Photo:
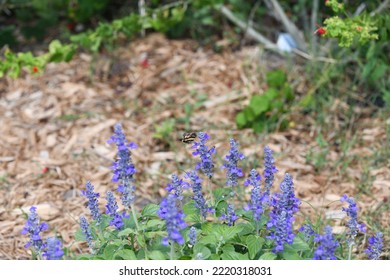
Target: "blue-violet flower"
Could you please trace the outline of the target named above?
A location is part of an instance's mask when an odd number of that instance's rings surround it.
[[[64,252],[62,248],[62,242],[56,238],[54,237],[50,237],[46,239],[46,245],[44,251],[42,255],[44,257],[48,260],[60,260],[64,254]]]
[[[214,175],[213,174],[214,165],[212,161],[212,155],[216,153],[215,147],[212,147],[210,150],[206,144],[206,143],[210,138],[208,134],[203,132],[198,133],[199,141],[194,143],[192,147],[192,149],[196,149],[195,150],[192,154],[195,156],[199,155],[201,160],[201,161],[196,163],[196,169],[201,169],[201,170],[204,174],[210,178]]]
[[[278,171],[276,168],[274,163],[273,152],[268,146],[265,146],[264,151],[264,169],[265,187],[265,191],[269,196],[272,185],[273,185],[274,180],[274,174]]]
[[[117,189],[117,191],[121,193],[121,200],[123,205],[128,208],[134,203],[135,199],[134,174],[137,172],[132,161],[130,149],[138,148],[136,144],[127,140],[126,139],[121,125],[119,123],[114,126],[114,135],[106,142],[110,144],[115,143],[118,149],[117,160],[112,164],[113,174],[112,181],[120,183]]]
[[[179,230],[186,228],[187,225],[184,221],[185,216],[182,211],[178,209],[177,204],[177,198],[173,194],[169,194],[166,198],[162,200],[160,204],[160,208],[158,211],[158,216],[166,221],[166,229],[169,237],[163,238],[162,243],[164,246],[168,246],[169,242],[167,241],[175,242],[181,245],[184,244],[184,239]]]
[[[368,247],[365,251],[368,256],[371,260],[378,260],[381,254],[383,246],[383,233],[379,232],[378,232],[373,236],[368,238]]]
[[[197,232],[195,227],[191,227],[188,235],[189,239],[189,244],[194,245],[195,245],[195,244],[197,240]]]
[[[84,216],[81,216],[80,219],[80,224],[81,230],[83,234],[83,235],[87,242],[90,249],[93,250],[93,238],[92,233],[90,229],[89,224],[87,220]]]
[[[95,193],[94,191],[94,187],[89,180],[88,182],[87,180],[86,186],[86,190],[81,191],[82,196],[85,196],[88,200],[88,207],[94,220],[98,223],[96,224],[100,223],[101,217],[101,215],[98,204],[99,193]]]
[[[294,239],[295,235],[292,230],[292,227],[294,219],[293,215],[299,210],[299,200],[295,197],[293,184],[292,177],[287,173],[286,173],[283,181],[280,186],[281,193],[275,193],[271,201],[271,205],[274,207],[270,213],[270,219],[267,225],[267,229],[273,228],[273,231],[266,237],[269,239],[274,240],[275,244],[273,251],[275,253],[282,251],[285,243],[292,244]]]
[[[222,214],[219,218],[219,219],[227,221],[228,225],[228,226],[232,226],[234,223],[239,217],[236,215],[234,207],[232,204],[228,204],[226,214]]]
[[[311,224],[306,224],[302,225],[299,229],[299,231],[303,233],[304,237],[305,240],[307,241],[311,239],[315,234],[315,232]]]
[[[123,219],[129,217],[129,215],[128,215],[124,212],[121,214],[119,214],[118,209],[117,203],[113,193],[109,191],[108,191],[106,195],[107,204],[106,205],[106,214],[107,214],[111,217],[110,226],[115,226],[115,228],[119,230],[123,228],[124,224]]]
[[[230,149],[229,153],[225,158],[225,162],[222,166],[221,168],[226,170],[226,174],[227,178],[226,185],[232,187],[238,186],[238,178],[243,176],[243,174],[242,169],[238,167],[238,160],[242,160],[246,157],[243,154],[238,151],[238,145],[235,141],[234,139],[230,139]]]
[[[349,231],[347,234],[348,238],[347,240],[349,245],[353,244],[354,240],[357,235],[359,231],[363,233],[367,232],[366,231],[366,226],[362,223],[358,224],[358,208],[354,198],[350,198],[345,194],[341,197],[340,202],[345,202],[349,203],[348,208],[343,207],[342,209],[350,218],[347,224]]]
[[[266,194],[261,192],[260,186],[261,182],[261,177],[259,173],[254,169],[250,170],[250,175],[248,179],[244,181],[244,186],[248,186],[250,185],[253,187],[251,191],[251,200],[248,204],[245,210],[251,210],[255,221],[259,221],[264,211],[263,209],[263,205],[267,198]]]
[[[313,260],[336,260],[335,253],[336,248],[339,246],[339,242],[335,239],[332,233],[332,229],[328,224],[325,228],[325,231],[323,235],[316,234],[314,240],[314,242],[318,243],[318,245],[314,253],[314,255]]]
[[[183,189],[186,189],[190,187],[190,184],[186,182],[185,182],[176,175],[174,174],[172,174],[172,182],[168,184],[166,190],[169,192],[173,192],[173,193],[179,201],[183,199],[182,192],[183,194]]]
[[[187,178],[191,180],[191,186],[194,194],[193,199],[195,203],[195,208],[199,209],[200,213],[203,218],[206,218],[207,212],[215,212],[211,209],[212,208],[207,206],[206,201],[203,195],[202,190],[202,181],[198,175],[197,171],[193,170],[190,171],[186,173],[186,178]]]
[[[42,231],[48,230],[48,226],[45,222],[41,223],[38,215],[36,212],[37,207],[33,206],[30,209],[30,213],[28,216],[27,222],[26,222],[25,226],[21,232],[23,235],[28,233],[30,238],[30,241],[26,243],[25,248],[28,248],[29,246],[33,246],[35,250],[35,253],[39,253],[44,249],[45,245],[40,235]]]

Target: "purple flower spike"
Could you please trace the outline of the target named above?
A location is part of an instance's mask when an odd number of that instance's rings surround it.
[[[366,226],[362,223],[358,224],[358,213],[357,215],[358,209],[357,204],[353,198],[349,198],[345,193],[341,198],[340,200],[341,202],[345,202],[349,203],[348,208],[342,208],[342,211],[346,212],[347,216],[350,217],[350,218],[347,224],[349,231],[347,234],[348,238],[347,240],[349,245],[353,244],[354,240],[357,235],[359,231],[363,233],[367,232],[366,231]]]
[[[64,254],[64,252],[62,248],[62,245],[61,241],[54,237],[48,237],[46,241],[46,246],[42,255],[44,257],[48,260],[60,260]]]
[[[245,187],[250,185],[254,187],[253,188],[251,192],[251,200],[248,204],[245,210],[251,210],[255,221],[259,221],[264,211],[263,208],[264,203],[266,202],[268,198],[265,193],[261,193],[260,187],[261,181],[261,177],[259,173],[254,169],[252,169],[249,177],[244,183]]]
[[[227,221],[228,225],[229,226],[233,226],[235,221],[239,218],[236,214],[235,211],[234,206],[230,204],[228,204],[227,208],[227,212],[226,214],[222,214],[219,218],[222,220],[223,220]]]
[[[87,220],[84,216],[81,216],[80,219],[80,224],[81,230],[83,234],[83,235],[87,242],[90,249],[93,250],[93,237],[91,231],[89,227],[89,224]]]
[[[110,144],[115,143],[118,150],[118,157],[116,161],[112,163],[113,174],[112,181],[120,183],[118,187],[117,191],[121,193],[121,200],[123,205],[128,208],[134,203],[135,199],[134,175],[136,171],[135,167],[132,161],[130,149],[136,149],[137,145],[135,143],[127,141],[121,126],[119,123],[114,126],[114,135],[106,142]]]
[[[86,186],[86,190],[81,191],[81,195],[86,197],[88,200],[88,207],[94,220],[97,221],[97,224],[100,223],[101,217],[101,215],[98,204],[99,193],[95,193],[94,191],[94,187],[89,180],[88,182],[87,180]]]
[[[201,160],[201,161],[196,164],[196,169],[200,169],[204,174],[210,178],[213,176],[213,172],[214,166],[212,159],[212,155],[216,154],[215,146],[210,149],[209,148],[206,144],[207,140],[211,139],[210,138],[208,134],[201,131],[198,135],[200,141],[193,144],[192,149],[196,149],[195,150],[192,154],[195,156],[199,155]]]
[[[184,244],[184,239],[179,230],[186,228],[187,226],[184,220],[185,216],[182,211],[179,210],[177,206],[177,199],[174,194],[169,194],[167,198],[163,199],[160,204],[160,208],[158,212],[159,217],[166,221],[166,228],[168,236],[161,241],[164,246],[169,246],[169,241],[177,243],[181,245]]]
[[[299,228],[299,232],[300,230],[303,234],[306,241],[310,240],[315,234],[315,232],[311,224],[305,224]]]
[[[267,229],[274,229],[267,238],[275,241],[275,247],[273,251],[275,253],[283,251],[285,243],[292,244],[295,236],[292,231],[292,227],[294,219],[293,215],[299,210],[299,200],[295,197],[293,183],[292,178],[287,172],[280,187],[282,193],[276,193],[272,199],[270,204],[274,207],[270,213],[270,219],[267,225]]]
[[[339,245],[339,243],[335,239],[332,233],[332,229],[329,225],[325,227],[325,231],[324,235],[321,235],[317,234],[314,239],[314,242],[318,243],[318,245],[314,253],[313,261],[314,260],[336,260],[335,253],[335,251]]]
[[[215,211],[210,207],[208,206],[202,192],[202,181],[199,177],[197,171],[193,170],[188,172],[187,172],[185,176],[189,179],[191,180],[191,186],[194,194],[193,199],[195,203],[195,207],[200,210],[199,211],[203,218],[206,218],[207,213],[212,213]]]
[[[44,249],[45,245],[42,239],[41,238],[41,232],[47,230],[49,226],[45,223],[40,223],[40,220],[38,215],[36,212],[37,207],[33,206],[30,209],[30,214],[28,215],[28,219],[25,225],[25,226],[21,232],[21,234],[28,234],[30,238],[30,241],[26,243],[25,248],[32,246],[37,254],[38,254]]]
[[[278,171],[276,168],[274,163],[273,152],[268,146],[265,146],[264,151],[264,169],[265,187],[265,191],[269,196],[272,185],[273,185],[274,180],[274,174]]]
[[[174,173],[172,176],[172,182],[168,184],[167,188],[165,189],[169,192],[173,192],[173,193],[179,201],[183,199],[182,192],[183,194],[183,189],[186,189],[190,187],[190,184],[186,182],[185,182],[176,175]]]
[[[238,145],[235,141],[234,139],[230,139],[230,149],[229,153],[225,158],[225,162],[222,166],[221,168],[226,169],[227,174],[226,172],[227,180],[226,185],[232,187],[238,186],[238,178],[243,176],[243,174],[242,169],[238,167],[238,162],[239,160],[243,160],[245,158],[243,154],[238,151]]]
[[[112,192],[108,191],[106,195],[107,204],[106,205],[106,214],[108,214],[111,218],[110,224],[111,226],[115,226],[115,228],[119,230],[123,228],[124,224],[123,219],[130,217],[125,213],[119,214],[116,200]]]
[[[197,238],[197,232],[195,227],[191,227],[188,235],[189,239],[189,244],[194,245],[196,244]]]
[[[368,238],[368,243],[369,243],[368,247],[365,251],[368,256],[371,260],[379,260],[382,251],[383,245],[383,233],[379,232],[378,232],[373,236]]]

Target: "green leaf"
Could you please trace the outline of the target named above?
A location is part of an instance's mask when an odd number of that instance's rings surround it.
[[[145,228],[147,229],[158,228],[162,228],[164,226],[165,222],[162,220],[153,219],[148,221],[147,222]]]
[[[124,228],[126,229],[122,230],[118,233],[118,237],[121,237],[130,236],[128,235],[132,234],[136,233],[134,229],[130,228]]]
[[[156,250],[154,250],[148,253],[148,257],[153,260],[166,260],[166,256],[160,251]]]
[[[256,116],[259,116],[260,114],[269,110],[269,101],[267,97],[258,95],[256,95],[251,98],[249,106],[253,111]]]
[[[209,222],[205,222],[207,223],[203,223],[201,226],[202,232],[204,234],[210,234],[213,230],[213,223]]]
[[[193,259],[200,260],[200,259],[205,260],[209,258],[211,254],[211,250],[202,244],[197,243],[197,244],[194,245],[193,252]]]
[[[103,253],[104,259],[109,260],[114,259],[114,255],[118,249],[118,246],[113,244],[110,244],[106,246]]]
[[[244,112],[245,116],[245,118],[247,121],[248,122],[252,122],[255,118],[256,116],[251,107],[249,107],[249,106],[245,108],[243,112]]]
[[[155,204],[147,204],[143,209],[141,213],[142,217],[158,217],[157,211],[159,210],[159,205]]]
[[[201,244],[211,244],[215,246],[217,242],[217,237],[214,235],[208,235],[206,236],[205,236],[201,238],[200,238],[198,242]]]
[[[272,104],[273,101],[279,97],[280,93],[279,91],[274,88],[271,88],[269,89],[263,93],[264,98],[265,98]]]
[[[217,202],[223,200],[227,200],[229,197],[229,193],[230,195],[231,190],[227,188],[217,188],[219,189],[215,189],[213,192],[214,197]]]
[[[302,260],[302,258],[297,254],[299,253],[295,252],[289,251],[291,252],[284,252],[282,253],[282,257],[286,260]]]
[[[259,260],[275,260],[277,258],[277,254],[276,256],[275,254],[270,252],[268,252],[264,253],[264,254],[260,256]]]
[[[234,251],[226,251],[228,252],[223,252],[221,255],[221,259],[224,260],[248,260],[248,258],[247,254],[241,254]]]
[[[183,207],[183,212],[185,215],[189,215],[192,214],[197,213],[199,212],[195,205],[195,203],[192,199],[190,202],[185,204]]]
[[[222,225],[218,227],[215,230],[214,234],[218,237],[222,237],[225,242],[231,239],[237,234],[242,231],[242,228],[237,226],[232,226]]]
[[[240,129],[245,127],[247,123],[246,117],[244,112],[243,111],[239,113],[236,116],[236,123],[238,128],[240,128]]]
[[[145,247],[146,243],[145,245],[145,239],[144,235],[140,234],[138,234],[137,237],[138,245],[139,243],[140,247]]]
[[[122,249],[118,251],[117,251],[114,256],[114,259],[132,260],[137,260],[136,256],[134,252],[135,251],[133,251],[129,249]]]
[[[277,70],[269,72],[268,72],[266,76],[267,80],[267,84],[271,87],[279,88],[280,87],[287,81],[287,77],[285,73],[281,70]]]
[[[265,243],[265,239],[264,238],[252,235],[251,235],[246,238],[246,242],[250,259],[254,259],[255,257],[261,249],[264,243]]]

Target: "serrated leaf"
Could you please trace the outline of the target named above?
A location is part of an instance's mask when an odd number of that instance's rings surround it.
[[[264,238],[252,235],[251,235],[246,238],[246,242],[250,259],[254,259],[255,257],[261,249],[264,243],[265,243],[265,239]]]
[[[143,209],[141,213],[142,217],[158,217],[157,211],[160,209],[159,205],[155,204],[147,204]]]
[[[237,234],[242,231],[242,227],[238,226],[232,226],[222,225],[218,227],[217,226],[214,232],[214,236],[215,235],[218,237],[222,237],[225,242],[231,239]]]
[[[104,250],[103,255],[104,259],[109,260],[114,259],[114,255],[118,249],[118,246],[116,245],[110,244],[106,246]]]
[[[148,257],[153,260],[166,260],[166,256],[160,251],[156,250],[154,250],[148,253]]]
[[[265,252],[267,253],[262,254],[259,259],[260,260],[275,260],[277,258],[277,254],[276,256],[275,254],[270,252]]]
[[[283,251],[282,256],[285,260],[302,260],[302,258],[295,252],[284,252]]]
[[[217,237],[214,235],[208,235],[206,236],[205,236],[201,238],[200,238],[198,242],[202,244],[211,244],[215,246],[217,242]]]
[[[118,256],[120,259],[127,260],[137,260],[136,256],[134,252],[134,251],[127,249],[123,249],[118,251],[117,251],[114,256],[114,259],[118,259]]]
[[[126,229],[122,230],[118,233],[118,237],[130,236],[128,235],[133,234],[135,233],[135,230],[131,228],[124,228]]]
[[[198,210],[195,205],[195,203],[192,199],[190,202],[185,204],[183,207],[183,212],[186,216],[187,215],[193,214],[198,212]]]
[[[201,226],[202,231],[204,234],[208,234],[212,232],[213,228],[213,223],[209,222],[205,222],[207,223],[203,223]]]
[[[227,200],[229,197],[229,193],[232,191],[227,188],[218,188],[213,191],[214,198],[217,202],[223,200]]]
[[[241,254],[237,252],[233,251],[226,251],[228,252],[223,252],[220,257],[221,257],[222,260],[248,260],[248,258],[247,254]]]
[[[194,245],[193,252],[193,259],[200,260],[205,260],[209,258],[211,254],[211,250],[202,244],[197,243],[197,244]]]

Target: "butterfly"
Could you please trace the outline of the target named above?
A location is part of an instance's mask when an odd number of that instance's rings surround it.
[[[197,135],[195,132],[187,132],[189,133],[184,133],[182,138],[178,139],[182,142],[186,144],[190,144],[191,143],[196,139]]]

